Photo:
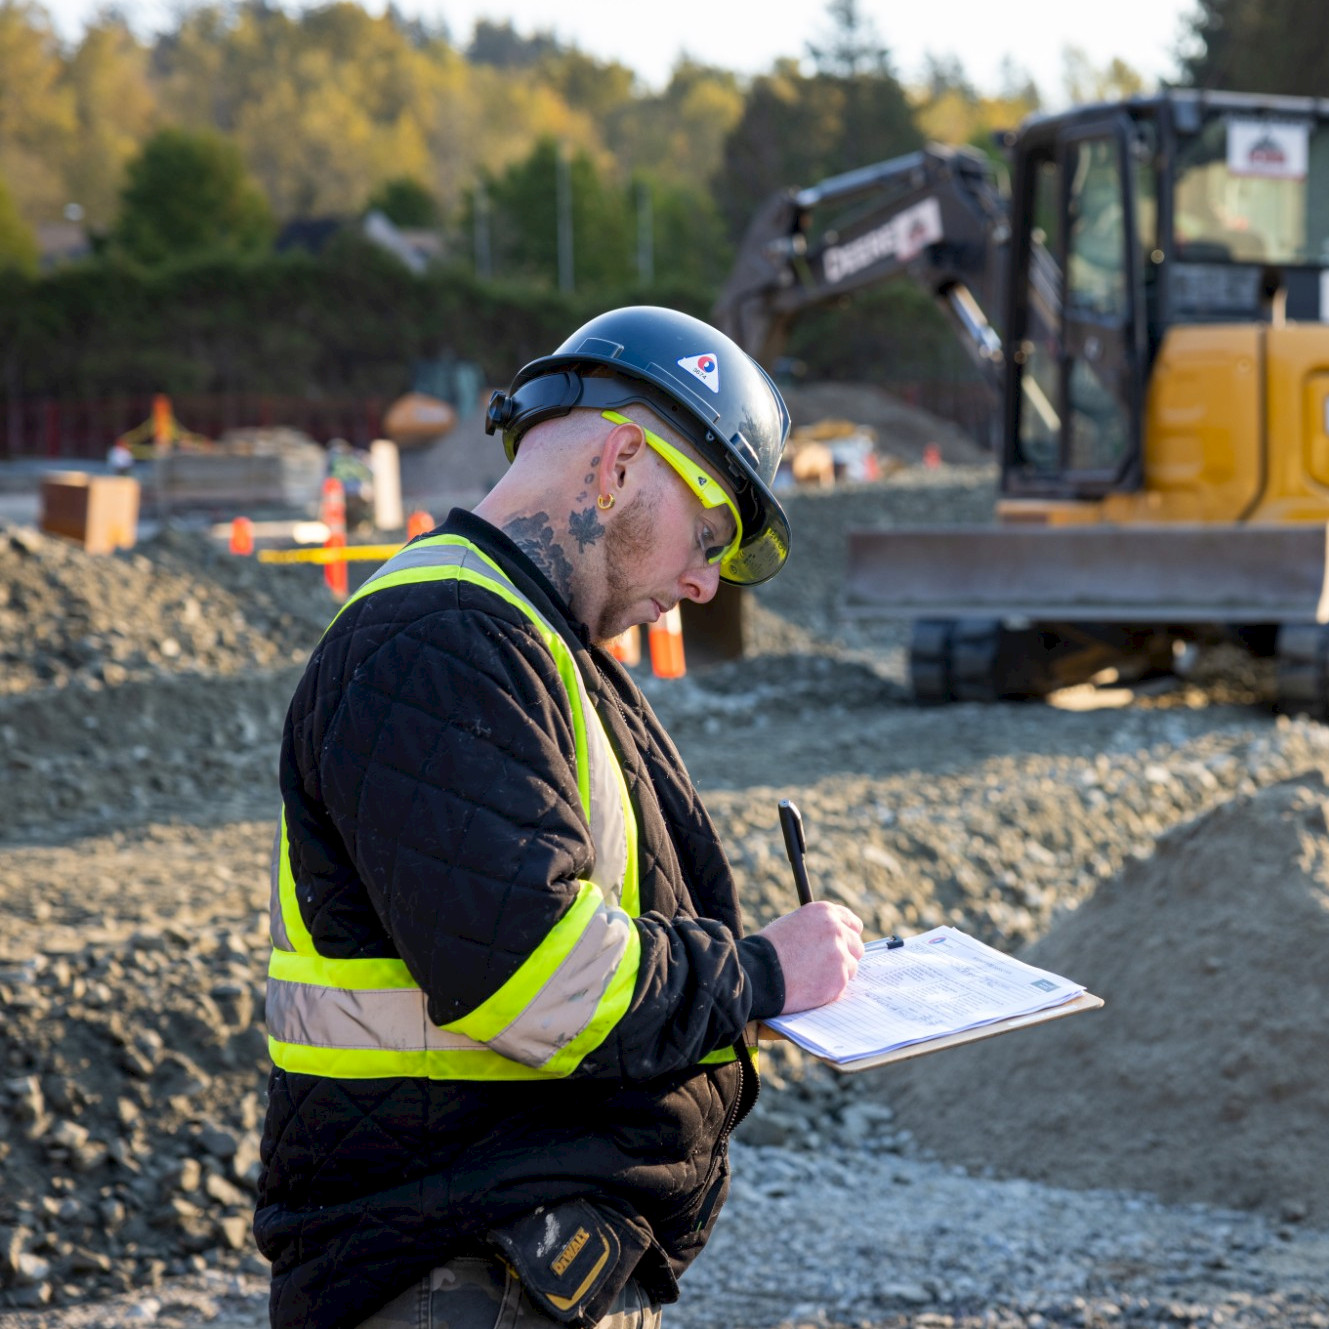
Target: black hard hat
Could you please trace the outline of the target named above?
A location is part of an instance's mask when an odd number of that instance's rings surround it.
[[[502,431],[508,459],[514,458],[522,434],[539,422],[580,409],[611,410],[637,402],[650,407],[694,446],[703,459],[716,466],[735,493],[743,528],[739,550],[721,563],[721,579],[737,584],[757,584],[775,575],[787,558],[791,539],[787,517],[771,489],[791,422],[785,403],[767,373],[733,341],[703,321],[665,307],[635,306],[602,313],[572,334],[554,353],[530,362],[517,373],[508,392],[494,392],[489,405],[485,432]]]

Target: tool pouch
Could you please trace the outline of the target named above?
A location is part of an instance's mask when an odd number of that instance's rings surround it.
[[[515,1270],[527,1294],[543,1313],[560,1323],[581,1327],[591,1326],[607,1315],[651,1242],[650,1232],[641,1220],[613,1211],[608,1211],[581,1197],[543,1206],[488,1235]]]

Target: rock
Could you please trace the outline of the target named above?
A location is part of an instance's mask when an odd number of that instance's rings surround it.
[[[232,1250],[238,1251],[243,1249],[250,1243],[251,1221],[246,1217],[238,1215],[229,1215],[219,1220],[217,1226],[227,1246]]]
[[[197,1192],[202,1182],[202,1169],[198,1160],[192,1157],[186,1157],[181,1162],[177,1176],[176,1185],[179,1190],[188,1193]]]
[[[249,1198],[245,1192],[218,1174],[210,1174],[204,1184],[204,1189],[210,1197],[225,1205],[233,1207],[241,1207],[249,1204]]]
[[[234,1159],[240,1147],[240,1138],[234,1133],[211,1124],[204,1127],[197,1136],[199,1145],[210,1155],[223,1161]]]

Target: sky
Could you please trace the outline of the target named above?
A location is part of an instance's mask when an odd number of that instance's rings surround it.
[[[1175,53],[1184,31],[1183,16],[1196,10],[1195,0],[1122,0],[1093,4],[1071,0],[860,0],[860,12],[870,18],[891,55],[895,73],[907,82],[921,78],[926,54],[958,56],[970,80],[983,92],[997,91],[1003,57],[1008,56],[1032,75],[1050,104],[1063,101],[1062,51],[1068,44],[1082,48],[1096,67],[1119,55],[1151,81],[1176,75]],[[396,0],[402,12],[447,25],[455,42],[465,45],[477,18],[512,22],[519,32],[548,31],[598,57],[622,61],[655,89],[663,86],[681,54],[748,75],[765,71],[781,56],[799,57],[828,27],[823,0],[709,0],[705,3],[662,3],[658,0]],[[141,29],[168,26],[174,0],[130,0],[122,6]],[[47,0],[58,26],[68,36],[73,36],[100,0]],[[364,0],[370,12],[382,12],[382,0]]]

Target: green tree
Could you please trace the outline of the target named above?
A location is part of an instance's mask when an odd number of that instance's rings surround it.
[[[804,76],[793,61],[784,61],[770,75],[758,77],[751,86],[741,118],[725,142],[722,163],[712,186],[733,236],[740,236],[756,208],[777,189],[810,185],[826,177],[916,149],[923,141],[902,87],[889,73],[838,75],[826,73]]]
[[[432,192],[413,177],[402,176],[386,181],[375,190],[368,202],[368,208],[380,211],[397,226],[411,228],[436,228],[441,219],[437,200]]]
[[[128,161],[139,151],[157,120],[156,99],[149,71],[149,55],[121,18],[110,15],[95,20],[87,27],[65,70],[65,85],[73,96],[78,132],[65,170],[68,198],[82,206],[89,225],[103,230],[113,223]]]
[[[0,177],[0,272],[16,269],[31,274],[37,272],[39,253],[36,241],[31,231],[21,218],[3,179]]]
[[[1182,58],[1183,81],[1198,87],[1271,94],[1323,96],[1329,85],[1329,10],[1321,0],[1198,0],[1189,21],[1195,49]]]
[[[472,40],[466,52],[467,59],[474,64],[491,66],[508,70],[530,68],[548,56],[559,53],[563,49],[552,34],[540,31],[529,37],[518,34],[510,20],[498,22],[480,18],[474,25]]]
[[[156,264],[173,259],[227,251],[241,253],[262,251],[272,238],[272,216],[263,195],[247,174],[237,146],[217,134],[169,128],[156,133],[128,168],[121,209],[112,237],[116,246],[142,263]]]
[[[16,207],[29,222],[59,217],[68,200],[62,170],[77,132],[72,95],[62,82],[63,66],[59,43],[45,10],[28,0],[0,0],[0,174],[5,178]]]
[[[624,168],[649,174],[654,182],[703,191],[721,166],[725,139],[742,117],[745,96],[734,73],[705,66],[684,58],[675,65],[669,83],[660,94],[637,93],[604,126],[607,144]]]
[[[820,72],[850,78],[865,73],[887,73],[889,66],[888,51],[882,43],[871,16],[865,14],[858,0],[828,0],[826,10],[829,26],[825,36],[816,42],[808,43],[808,54]]]
[[[701,184],[684,184],[638,179],[631,203],[640,207],[640,188],[647,188],[652,210],[651,225],[654,273],[657,282],[665,281],[703,290],[717,290],[732,266],[733,250],[726,234],[724,219],[714,199]]]
[[[622,285],[632,280],[635,272],[630,234],[632,223],[625,192],[605,184],[590,156],[584,151],[572,152],[552,138],[542,138],[527,157],[498,176],[486,178],[493,275],[505,281],[522,278],[554,286],[559,277],[559,173],[563,170],[570,193],[574,278],[576,288]],[[474,227],[474,196],[468,203],[467,226]]]
[[[1105,67],[1096,67],[1083,49],[1075,46],[1066,46],[1062,53],[1065,86],[1067,95],[1072,104],[1087,104],[1120,100],[1143,93],[1145,86],[1145,79],[1126,62],[1115,56]]]

